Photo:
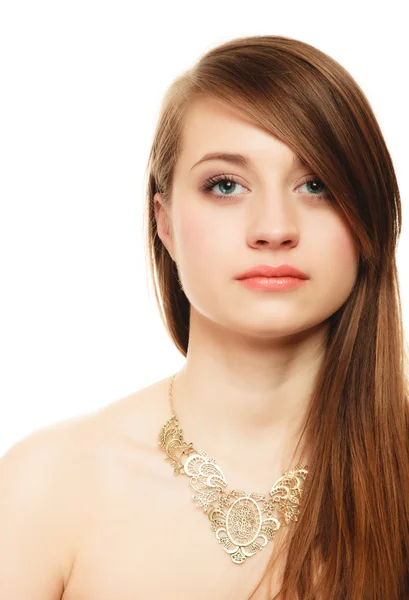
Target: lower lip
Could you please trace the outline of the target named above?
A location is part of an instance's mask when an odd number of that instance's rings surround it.
[[[246,288],[270,291],[281,291],[293,289],[301,286],[306,283],[307,279],[301,279],[293,277],[262,277],[258,276],[239,280]]]

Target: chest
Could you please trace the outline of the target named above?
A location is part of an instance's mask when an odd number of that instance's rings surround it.
[[[235,564],[216,538],[207,516],[192,497],[193,491],[187,476],[175,476],[168,464],[146,457],[130,469],[124,465],[111,467],[100,477],[89,498],[88,508],[83,520],[79,546],[71,576],[62,600],[133,600],[147,598],[166,598],[170,600],[204,600],[210,597],[214,600],[247,600],[259,583],[273,548],[274,540],[240,565]],[[252,599],[259,600],[266,597],[266,587],[262,586]]]

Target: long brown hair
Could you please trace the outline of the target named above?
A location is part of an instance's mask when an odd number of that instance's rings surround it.
[[[176,347],[187,357],[189,334],[190,304],[180,284],[177,268],[157,234],[153,197],[159,191],[166,206],[171,202],[173,170],[180,154],[184,117],[195,98],[214,97],[241,112],[287,145],[302,158],[330,191],[334,207],[347,220],[359,250],[359,269],[355,285],[345,304],[331,316],[325,355],[313,393],[303,431],[311,460],[298,521],[289,539],[281,590],[274,598],[312,600],[400,600],[409,596],[409,416],[406,372],[407,350],[403,327],[395,253],[401,229],[400,195],[392,161],[370,103],[352,76],[331,57],[307,43],[286,37],[262,35],[234,39],[210,50],[170,85],[161,105],[147,168],[146,236],[150,271],[161,317]],[[258,587],[272,572],[277,558],[273,555]]]

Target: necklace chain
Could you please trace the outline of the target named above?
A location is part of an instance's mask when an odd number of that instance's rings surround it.
[[[195,450],[192,443],[185,443],[173,405],[172,386],[177,373],[170,378],[169,391],[169,402],[172,415],[162,428],[159,437],[159,445],[166,453],[165,461],[171,464],[175,475],[184,474],[190,477],[190,484],[196,493],[191,496],[197,501],[196,506],[202,507],[209,519],[217,540],[235,564],[243,564],[248,557],[255,555],[258,550],[262,550],[274,536],[276,531],[294,521],[298,521],[299,505],[303,490],[302,486],[308,474],[307,468],[299,463],[276,480],[269,491],[269,498],[264,494],[253,492],[249,494],[242,490],[236,489],[226,492],[227,482],[223,472],[216,462],[202,450]],[[273,513],[283,514],[281,518],[274,517]],[[186,460],[182,461],[183,456],[187,456]]]

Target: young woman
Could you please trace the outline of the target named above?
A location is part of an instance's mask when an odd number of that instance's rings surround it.
[[[19,443],[3,458],[0,473],[0,596],[10,599],[123,600],[139,598],[204,599],[401,600],[409,597],[409,420],[405,346],[395,254],[401,227],[401,203],[392,161],[369,102],[353,78],[335,60],[306,43],[277,35],[239,38],[212,49],[170,86],[162,104],[149,160],[147,178],[147,244],[154,289],[165,327],[186,361],[181,371],[83,418],[51,427]]]

